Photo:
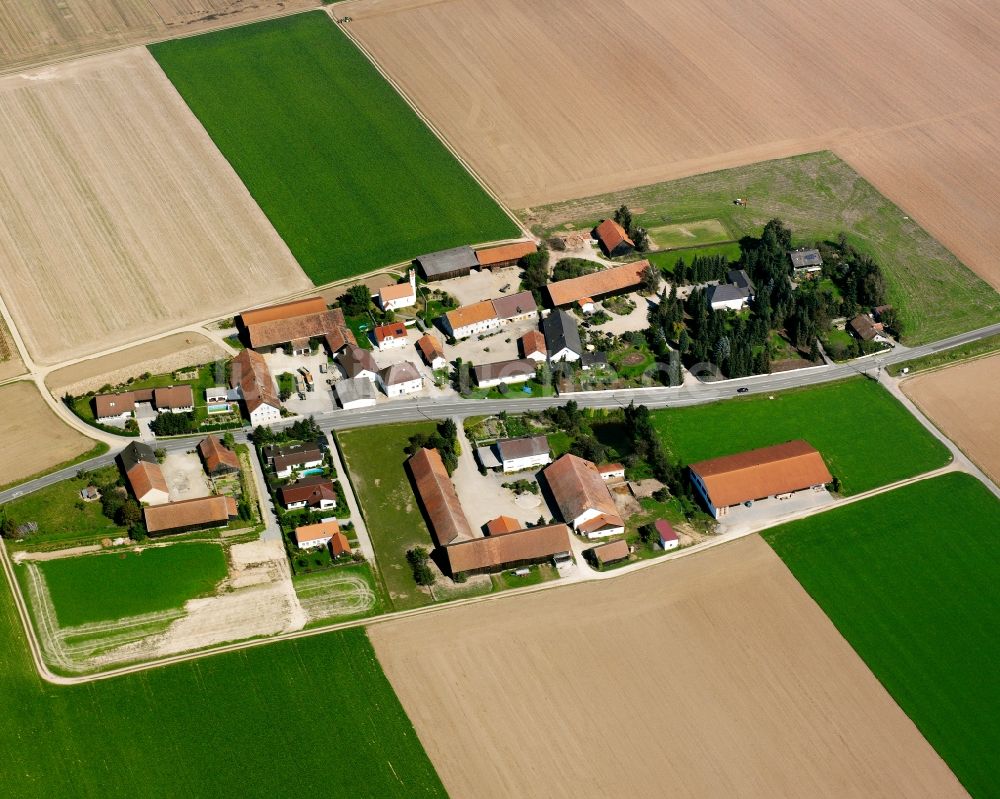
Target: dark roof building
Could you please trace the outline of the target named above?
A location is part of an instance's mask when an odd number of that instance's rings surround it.
[[[534,458],[549,454],[549,445],[547,437],[543,435],[498,440],[495,444],[501,462],[519,460],[527,458]]]
[[[316,444],[298,444],[271,445],[264,448],[264,453],[276,471],[282,471],[309,463],[323,460],[324,454]]]
[[[544,336],[549,357],[554,360],[563,360],[568,358],[575,361],[584,351],[576,319],[567,311],[559,309],[550,313],[546,318],[541,321],[541,328]]]
[[[341,380],[334,384],[334,393],[342,408],[359,407],[363,405],[370,405],[376,403],[376,390],[371,380],[363,378],[350,378]]]
[[[537,305],[531,291],[523,291],[510,295],[494,298],[492,302],[496,317],[502,320],[514,320],[528,317],[537,313]]]
[[[821,270],[823,262],[821,255],[817,249],[799,249],[790,253],[790,257],[793,269],[797,272],[813,272]]]
[[[355,378],[367,372],[377,376],[379,368],[370,352],[354,344],[350,344],[336,357],[348,378]]]
[[[483,386],[495,385],[502,382],[523,382],[535,376],[537,365],[533,360],[526,359],[515,359],[474,366],[472,371],[474,380],[478,385]]]
[[[727,282],[747,291],[751,296],[756,288],[755,287],[748,274],[744,269],[732,269],[727,271]]]
[[[280,503],[286,507],[292,504],[305,502],[307,507],[318,507],[325,502],[336,502],[336,492],[331,480],[321,475],[311,475],[283,486],[279,490]]]
[[[473,249],[467,245],[418,256],[416,261],[428,281],[435,281],[469,274],[472,268],[478,267],[479,262]]]
[[[124,472],[127,473],[138,463],[143,462],[158,465],[153,448],[147,444],[137,441],[129,443],[119,454],[119,458]]]

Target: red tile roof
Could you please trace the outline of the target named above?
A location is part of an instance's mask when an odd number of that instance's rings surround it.
[[[458,542],[446,547],[445,551],[447,555],[451,572],[458,573],[473,570],[498,568],[508,564],[541,560],[571,550],[569,528],[562,523],[547,526],[528,528],[502,535],[479,538]]]
[[[319,523],[304,525],[295,530],[295,538],[297,543],[301,546],[302,544],[331,538],[340,532],[339,523],[334,519],[329,519]]]
[[[521,348],[523,357],[527,357],[531,354],[538,353],[545,355],[547,354],[544,337],[540,331],[536,330],[530,330],[520,337],[519,341]]]
[[[588,509],[593,509],[609,517],[618,517],[617,508],[608,488],[594,464],[568,452],[542,471],[565,521],[571,522]]]
[[[210,473],[215,473],[220,467],[227,467],[233,470],[238,470],[240,466],[238,457],[236,453],[224,446],[221,440],[216,436],[210,435],[197,444],[199,452],[204,462],[206,470]]]
[[[286,506],[290,504],[305,501],[308,506],[318,506],[322,500],[331,500],[336,501],[336,492],[330,479],[320,475],[313,475],[293,482],[279,489],[279,493],[281,504]]]
[[[436,357],[445,358],[443,347],[439,340],[434,336],[426,332],[417,342],[417,345],[429,366]]]
[[[476,251],[476,257],[480,265],[486,267],[518,259],[526,255],[537,251],[537,245],[532,241],[527,241],[497,246]]]
[[[439,546],[444,546],[457,541],[473,539],[473,533],[463,510],[455,488],[449,476],[438,451],[434,449],[421,448],[407,461],[416,489],[432,528],[435,537]]]
[[[582,276],[548,284],[546,288],[552,304],[556,306],[570,305],[585,298],[598,297],[613,293],[638,289],[642,283],[641,276],[643,271],[650,263],[646,260],[638,261],[604,269]]]
[[[247,327],[262,323],[288,319],[310,314],[321,313],[327,310],[326,301],[321,297],[317,296],[269,306],[254,310],[245,311],[240,315],[242,324]]]
[[[622,560],[628,557],[630,553],[628,544],[626,540],[622,539],[598,546],[592,549],[592,552],[600,564],[605,564]]]
[[[502,535],[514,532],[522,529],[523,525],[511,516],[500,516],[486,523],[487,535]]]
[[[158,490],[169,496],[168,486],[158,463],[149,463],[145,461],[139,461],[127,472],[126,477],[134,495],[140,502],[147,496],[151,491]]]
[[[630,239],[622,226],[612,219],[606,219],[595,228],[595,232],[597,237],[608,252],[611,252],[623,242],[634,248],[634,242]]]
[[[147,531],[152,534],[190,527],[214,525],[222,526],[238,515],[235,498],[226,496],[209,496],[144,508],[144,515]]]
[[[655,528],[660,537],[660,539],[665,541],[678,540],[678,536],[672,527],[669,521],[661,519],[655,522]]]
[[[380,344],[387,338],[406,338],[407,334],[406,328],[404,323],[398,321],[375,327],[374,334],[377,343]]]
[[[272,375],[262,355],[250,349],[244,349],[231,361],[231,370],[230,385],[241,389],[247,409],[251,412],[265,403],[278,409],[281,405]]]

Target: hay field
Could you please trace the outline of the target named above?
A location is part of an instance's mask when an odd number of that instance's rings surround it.
[[[369,633],[380,661],[452,797],[546,796],[550,797],[857,796],[940,797],[966,795],[953,775],[768,546],[756,536],[621,579],[465,607],[371,627]]]
[[[0,262],[0,289],[31,354],[38,362],[48,364],[98,351],[213,316],[220,316],[311,285],[240,181],[146,50],[135,48],[50,69],[43,78],[17,76],[0,79]]]
[[[247,21],[282,12],[313,7],[319,0],[167,0],[20,0],[4,4],[0,20],[0,72],[19,70],[35,65],[102,49],[171,36],[177,36],[224,25]]]
[[[363,43],[459,151],[512,208],[531,206],[821,149],[834,149],[994,286],[1000,288],[1000,267],[993,256],[1000,244],[996,220],[1000,196],[996,189],[1000,147],[994,135],[995,101],[1000,84],[1000,7],[972,0],[918,4],[903,0],[732,3],[725,0],[680,0],[665,13],[660,0],[466,0],[445,3],[416,0],[359,0],[338,7],[354,19],[347,29]]]
[[[11,484],[78,458],[94,449],[96,442],[80,433],[60,420],[45,402],[34,384],[27,382],[16,382],[0,387],[0,486]]]
[[[909,378],[900,385],[904,393],[996,483],[1000,484],[1000,405],[1000,355],[994,355]]]

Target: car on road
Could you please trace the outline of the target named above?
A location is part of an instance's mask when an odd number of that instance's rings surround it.
[[[742,394],[750,392],[748,387],[741,387],[737,389],[737,393]]]

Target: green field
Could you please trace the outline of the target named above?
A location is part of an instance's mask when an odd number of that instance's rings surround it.
[[[996,606],[997,587],[1000,583],[1000,504],[979,482],[965,474],[950,474],[912,485],[768,531],[764,537],[974,797],[996,796],[1000,783],[1000,680],[996,680],[996,665],[1000,655],[1000,618]]]
[[[78,492],[87,487],[88,482],[74,477],[43,488],[5,504],[3,509],[16,524],[36,522],[40,530],[23,543],[11,542],[7,545],[13,549],[39,550],[63,548],[93,543],[101,538],[127,535],[127,531],[103,515],[100,501],[84,502]],[[105,468],[117,471],[116,465]]]
[[[0,712],[5,721],[0,737],[0,782],[4,795],[21,799],[129,798],[215,797],[336,796],[373,797],[403,796],[442,797],[446,794],[361,629],[268,645],[74,687],[58,687],[42,682],[33,668],[9,591],[3,585],[0,594]],[[323,753],[302,759],[296,750],[322,741]]]
[[[705,219],[654,227],[647,231],[656,249],[665,249],[682,248],[726,242],[732,238],[722,223],[716,219]]]
[[[338,280],[442,248],[517,236],[517,228],[324,12],[308,13],[153,45],[150,51],[233,167],[308,275],[317,284]]]
[[[883,388],[864,377],[834,383],[683,408],[652,411],[656,426],[671,454],[684,464],[801,438],[818,448],[832,474],[841,480],[843,494],[858,493],[946,465],[950,457],[945,446],[932,436]]]
[[[662,270],[672,273],[678,261],[682,259],[689,265],[696,256],[706,257],[710,256],[723,255],[730,261],[737,261],[741,253],[738,243],[708,245],[691,249],[644,253],[644,257]]]
[[[219,545],[207,543],[185,543],[161,547],[146,548],[138,553],[132,551],[67,558],[39,562],[38,566],[44,576],[61,627],[75,626],[182,607],[187,600],[210,593],[227,574],[226,556]]]
[[[906,345],[925,343],[996,322],[1000,315],[1000,296],[931,236],[845,163],[828,151],[795,157],[760,163],[594,197],[563,202],[540,208],[526,209],[519,214],[539,235],[572,227],[586,231],[623,203],[643,212],[634,214],[635,224],[651,229],[669,224],[718,219],[737,240],[744,235],[759,236],[764,223],[776,216],[792,227],[796,246],[846,233],[851,244],[874,257],[886,273],[889,301],[902,313]],[[732,201],[739,196],[748,199],[748,205],[739,208]]]
[[[384,580],[393,610],[403,610],[429,604],[433,601],[430,595],[418,590],[405,556],[406,551],[416,545],[432,550],[434,543],[412,489],[405,463],[407,456],[404,450],[410,436],[419,433],[433,433],[434,423],[410,423],[337,432],[336,436],[364,515],[376,554],[378,569]]]

